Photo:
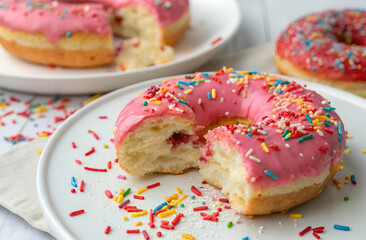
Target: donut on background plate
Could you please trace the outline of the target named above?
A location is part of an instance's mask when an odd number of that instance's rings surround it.
[[[341,120],[328,101],[315,92],[304,88],[295,82],[288,81],[282,77],[254,72],[236,71],[224,68],[216,73],[196,73],[192,76],[170,79],[148,89],[125,106],[117,118],[114,142],[120,166],[132,175],[141,176],[154,172],[179,174],[190,168],[200,168],[200,172],[204,180],[222,189],[234,210],[247,214],[265,214],[291,208],[316,196],[336,173],[345,147],[345,130]]]
[[[334,86],[351,92],[361,96],[366,97],[366,12],[362,10],[345,9],[343,10],[327,10],[305,16],[295,21],[288,26],[286,30],[281,33],[276,42],[276,65],[282,73],[304,79]]]

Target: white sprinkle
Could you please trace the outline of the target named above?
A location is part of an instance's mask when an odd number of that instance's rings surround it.
[[[228,116],[229,114],[229,112],[225,112],[225,115]]]
[[[85,6],[84,9],[85,12],[88,12],[90,10],[90,6]]]
[[[249,159],[250,159],[258,163],[259,163],[262,161],[256,157],[255,157],[251,155],[250,157],[249,155]]]
[[[313,161],[315,158],[313,155],[312,157]]]
[[[327,101],[323,100],[321,103],[321,104],[326,105],[327,103]]]
[[[200,97],[198,100],[198,104],[202,104],[202,99]]]
[[[232,92],[235,93],[236,93],[236,89],[233,89]]]
[[[253,153],[253,149],[251,149],[253,148],[249,149],[247,153],[246,152],[245,157],[247,157],[247,158]]]
[[[255,182],[256,180],[255,176],[254,178],[253,176],[251,179],[251,182]]]
[[[221,104],[222,103],[224,102],[224,98],[222,96],[220,99]]]
[[[266,135],[268,133],[264,131],[265,130],[257,129],[257,133],[258,132],[261,134]]]
[[[285,146],[289,148],[290,148],[290,145],[286,143]]]
[[[241,145],[239,144],[242,142],[238,141],[236,143],[237,145]]]
[[[324,133],[320,130],[318,128],[317,132],[320,136],[324,136]]]
[[[280,134],[284,132],[280,130],[275,130],[277,131],[275,132]]]
[[[301,153],[298,154],[302,157],[303,157],[303,154]]]

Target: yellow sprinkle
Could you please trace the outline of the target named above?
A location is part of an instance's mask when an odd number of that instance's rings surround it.
[[[141,226],[142,224],[142,222],[140,221],[138,221],[133,224],[136,226]]]
[[[346,149],[345,148],[344,153],[350,153],[351,152],[350,148]]]
[[[212,99],[215,99],[216,97],[216,89],[212,89]]]
[[[160,105],[161,103],[161,101],[156,101],[156,103],[155,101],[156,105]]]
[[[345,167],[341,166],[339,168],[340,170],[344,170],[342,169]]]
[[[125,215],[123,218],[124,221],[127,221],[128,219],[127,215],[126,217]]]
[[[119,195],[122,195],[124,193],[124,189],[122,187],[119,192]]]
[[[193,90],[192,89],[188,89],[184,91],[185,94],[189,94],[192,93]]]
[[[241,135],[245,135],[245,132],[241,132]]]
[[[116,203],[117,201],[119,197],[120,196],[115,196],[113,199]]]
[[[162,206],[161,210],[167,210],[169,206],[167,205],[163,207]]]
[[[263,141],[261,145],[261,146],[264,151],[264,152],[269,153],[269,150],[267,146]]]
[[[182,238],[189,240],[195,240],[195,239],[192,235],[185,233],[183,233],[182,236]]]
[[[164,84],[168,82],[165,80],[161,82]]]
[[[132,212],[131,217],[137,217],[146,215],[148,213],[147,210],[145,210],[141,212],[133,213]]]
[[[341,184],[337,184],[337,186],[336,186],[338,189],[342,189],[342,185]]]
[[[292,213],[291,215],[290,213],[290,218],[302,218],[302,214],[296,214]]]
[[[176,213],[176,210],[173,208],[167,211],[163,212],[162,211],[159,215],[158,213],[159,218],[163,218],[171,215]],[[147,212],[145,209],[146,213],[147,213]]]
[[[185,96],[183,95],[181,96],[182,100],[183,100],[187,102],[187,100]]]
[[[113,131],[113,135],[115,135],[118,129],[116,126]]]
[[[350,179],[350,175],[345,175],[345,179],[349,180]]]
[[[340,160],[340,164],[344,164],[344,161],[342,160]]]
[[[291,136],[293,134],[289,133],[284,137],[287,138]]]
[[[117,200],[117,204],[118,202],[119,204],[122,203],[124,197],[122,196],[124,195],[119,195]]]
[[[362,150],[362,153],[366,153],[366,150]]]
[[[41,151],[36,151],[37,154],[41,154],[43,152]]]
[[[188,196],[184,194],[173,204],[176,206]]]
[[[334,178],[333,177],[332,182],[336,185],[340,184],[340,181]]]
[[[46,137],[50,135],[47,133],[41,133],[37,135],[39,136],[37,137]]]
[[[350,182],[347,180],[345,180],[344,183],[347,184]]]
[[[147,189],[147,187],[145,187],[141,188],[141,189],[137,191],[137,195],[138,193],[139,195],[146,191]]]
[[[317,125],[319,123],[319,119],[315,119],[314,121],[313,119],[313,125]]]
[[[176,188],[176,190],[178,194],[182,194],[182,192],[180,188]]]
[[[250,219],[253,219],[254,217],[254,215],[248,215],[249,220]]]
[[[349,135],[347,135],[346,138],[349,139],[353,139],[353,136]]]
[[[247,92],[245,91],[243,91],[243,95],[242,93],[243,98],[247,98]]]
[[[46,112],[47,111],[47,107],[46,107],[43,105],[40,106],[35,108],[34,108],[33,112],[35,113]]]
[[[156,100],[156,98],[152,98],[147,101],[152,102]]]
[[[82,103],[83,107],[84,106],[98,98],[102,96],[104,94],[97,94],[93,96]]]

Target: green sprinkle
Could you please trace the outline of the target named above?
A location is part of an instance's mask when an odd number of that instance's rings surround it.
[[[282,137],[284,137],[289,133],[289,129],[286,129],[284,133],[283,132]]]
[[[184,205],[185,204],[180,204],[180,208],[181,206],[183,209]]]
[[[232,222],[230,221],[227,225],[228,228],[231,228],[232,226]]]
[[[197,80],[198,83],[202,83],[205,82],[205,79],[201,79]]]
[[[123,193],[123,197],[125,197],[130,193],[131,189],[129,188]]]
[[[147,101],[143,101],[143,106],[145,106],[149,103]]]
[[[305,114],[307,120],[310,124],[314,124],[313,123],[309,115],[307,114]]]
[[[349,199],[348,195],[347,197],[346,195],[344,198],[344,201],[348,201]]]
[[[308,134],[310,135],[306,135],[296,141],[300,142],[299,143],[303,142],[305,140],[309,139],[313,137],[313,134]]]
[[[70,33],[72,32],[66,32],[65,36],[68,38],[70,38],[72,34]]]
[[[110,147],[106,144],[105,143],[104,148],[108,149]]]

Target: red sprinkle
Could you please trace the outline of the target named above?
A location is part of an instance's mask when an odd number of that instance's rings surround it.
[[[306,233],[311,230],[311,226],[309,226],[307,227],[299,233],[299,236],[302,236]]]
[[[329,149],[328,146],[322,146],[318,147],[318,150],[325,152]]]
[[[99,172],[107,172],[107,169],[100,169],[96,168],[84,167],[85,170]]]
[[[161,220],[161,224],[168,225],[169,225],[169,221],[165,220]]]
[[[161,223],[160,228],[161,228],[169,230],[174,230],[174,226],[162,224]]]
[[[80,165],[81,165],[81,161],[77,159],[76,158],[75,163],[76,163]]]
[[[149,240],[150,238],[147,232],[145,231],[147,230],[142,230],[142,233],[145,239],[145,240]]]
[[[117,158],[113,161],[117,163],[118,162],[118,158]]]
[[[95,150],[93,146],[92,149],[85,153],[85,156],[87,156],[95,152]]]
[[[164,209],[157,211],[156,210],[155,215],[159,215],[158,214],[166,211],[168,210],[162,210]]]
[[[133,195],[133,198],[141,200],[144,200],[144,196]]]
[[[107,119],[107,116],[99,116],[99,119]]]
[[[144,210],[140,209],[128,209],[127,212],[141,212]]]
[[[77,191],[75,189],[71,189],[71,193],[75,193]]]
[[[201,207],[197,207],[192,210],[197,211],[208,210],[208,206],[199,206]]]
[[[108,161],[107,166],[108,169],[111,169],[111,161]]]
[[[211,46],[213,46],[220,42],[222,39],[222,37],[218,37],[218,38],[211,42]]]
[[[160,182],[158,182],[147,186],[147,190],[148,189],[154,188],[160,186]]]
[[[109,190],[105,190],[105,194],[108,198],[112,199],[113,197],[113,196]]]
[[[203,220],[213,221],[216,222],[218,221],[218,218],[210,215],[206,215],[208,216],[203,217]]]
[[[69,213],[69,216],[72,217],[82,214],[85,212],[84,209],[80,209],[82,210],[79,210]]]
[[[324,230],[324,229],[323,225],[322,227],[313,228],[313,232],[315,230]]]
[[[324,229],[313,229],[313,232],[318,233],[323,233],[324,231]]]
[[[135,234],[140,233],[140,229],[134,229],[132,230],[126,230],[126,233],[129,234]]]
[[[157,237],[161,237],[162,235],[162,233],[161,232],[157,232]]]
[[[135,206],[123,206],[124,211],[125,210],[132,209],[137,209],[137,207]]]
[[[220,212],[222,211],[222,208],[218,207],[220,208],[217,208],[217,211]]]
[[[274,150],[279,150],[279,147],[277,145],[271,144],[270,143],[269,147]]]
[[[318,239],[321,239],[319,235],[315,232],[313,230],[313,236]]]
[[[226,206],[223,208],[227,209],[231,209],[231,206]]]
[[[325,128],[322,129],[328,133],[333,134],[334,132],[334,131],[328,128],[323,127]]]
[[[180,220],[184,215],[181,213],[180,213],[177,215],[176,216],[172,221],[173,222],[171,222],[173,226],[177,225],[180,221]]]
[[[110,226],[106,226],[108,227],[106,228],[104,233],[107,234],[111,233],[110,232],[111,228]]]
[[[229,203],[229,200],[224,198],[219,198],[219,200],[220,202]]]
[[[81,179],[80,188],[80,192],[84,192],[84,184],[85,184],[83,179],[82,181]]]
[[[202,196],[202,193],[194,186],[192,186],[191,189],[192,192],[198,196]]]

